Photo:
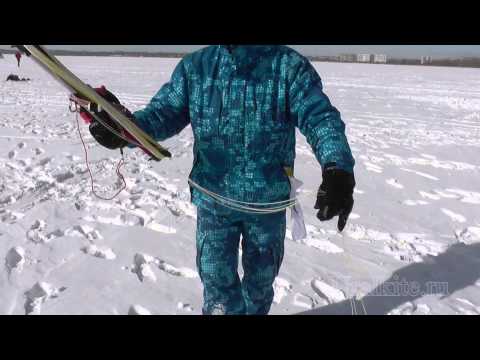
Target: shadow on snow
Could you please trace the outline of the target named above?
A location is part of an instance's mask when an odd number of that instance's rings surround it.
[[[371,315],[384,315],[404,304],[418,299],[428,294],[441,294],[443,299],[462,289],[475,284],[480,277],[480,243],[468,245],[461,243],[457,243],[448,248],[445,252],[438,255],[425,257],[423,262],[409,265],[394,272],[390,278],[368,293],[363,299],[367,313]],[[300,313],[299,315],[352,315],[351,298],[343,301]],[[407,291],[399,291],[401,284],[415,284],[415,289],[411,288]]]

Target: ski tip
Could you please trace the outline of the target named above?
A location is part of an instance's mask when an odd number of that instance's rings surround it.
[[[163,149],[158,149],[160,156],[155,155],[154,156],[152,152],[144,150],[149,156],[150,154],[150,161],[155,161],[159,162],[164,159],[167,158],[172,158],[172,154],[167,150],[162,148]]]
[[[16,48],[20,51],[27,56],[31,56],[31,53],[26,49],[25,45],[11,45],[12,48]]]
[[[172,154],[167,150],[166,149],[162,149],[161,153],[164,157],[168,158],[172,158]]]

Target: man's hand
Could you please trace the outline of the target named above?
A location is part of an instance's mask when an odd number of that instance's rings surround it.
[[[338,229],[341,233],[346,225],[349,216],[353,208],[354,201],[353,198],[353,191],[356,184],[355,179],[353,174],[336,168],[327,168],[323,174],[323,182],[319,189],[317,196],[317,200],[314,208],[319,210],[317,216],[321,222],[330,220],[336,216],[339,216],[338,225]]]
[[[80,114],[84,120],[90,124],[89,129],[91,134],[99,144],[109,149],[120,149],[128,145],[128,142],[124,139],[116,135],[115,133],[122,134],[125,138],[125,133],[105,111],[100,109],[100,111],[94,106],[89,110],[102,120],[102,122],[99,121],[89,113],[82,109],[80,110]],[[123,106],[115,95],[102,86],[102,87],[95,89],[95,91],[128,117],[132,117],[133,116],[130,111]],[[104,124],[108,126],[107,128]]]
[[[95,119],[89,124],[89,130],[91,134],[100,145],[104,147],[112,150],[124,148],[128,145],[128,142],[122,138],[114,134],[111,130],[106,127],[101,123]],[[122,134],[124,133],[122,129],[104,112],[100,112],[102,113],[97,114],[102,120],[102,121],[117,133]]]

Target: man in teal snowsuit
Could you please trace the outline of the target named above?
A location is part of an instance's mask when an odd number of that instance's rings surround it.
[[[208,47],[186,56],[177,66],[170,81],[164,85],[145,108],[132,114],[138,126],[158,141],[163,141],[179,133],[190,124],[194,135],[194,163],[190,178],[201,187],[226,198],[247,203],[273,203],[289,199],[291,190],[289,176],[293,170],[295,157],[295,127],[305,136],[322,168],[323,181],[317,196],[318,218],[323,221],[339,216],[339,231],[343,230],[353,206],[353,189],[355,185],[353,173],[354,161],[345,134],[345,126],[338,111],[324,94],[320,77],[307,59],[288,47],[280,46],[221,45]],[[197,207],[197,265],[204,288],[204,314],[268,314],[273,300],[273,284],[282,263],[286,225],[286,212],[258,215],[233,210],[220,204],[203,192],[192,186],[192,201]],[[239,249],[240,238],[242,243],[243,280],[238,276]],[[98,141],[103,128],[97,126],[92,132]],[[127,145],[118,140],[118,148]],[[105,138],[114,138],[110,133]]]

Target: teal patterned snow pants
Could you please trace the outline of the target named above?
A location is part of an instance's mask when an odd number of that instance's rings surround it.
[[[265,315],[269,312],[274,296],[273,283],[279,271],[283,258],[286,227],[286,212],[264,215],[245,214],[232,210],[224,210],[221,214],[202,208],[198,208],[197,217],[197,265],[204,288],[204,298],[203,315],[210,315],[222,314],[229,315]],[[240,237],[242,240],[242,264],[244,275],[241,281],[238,273]]]

